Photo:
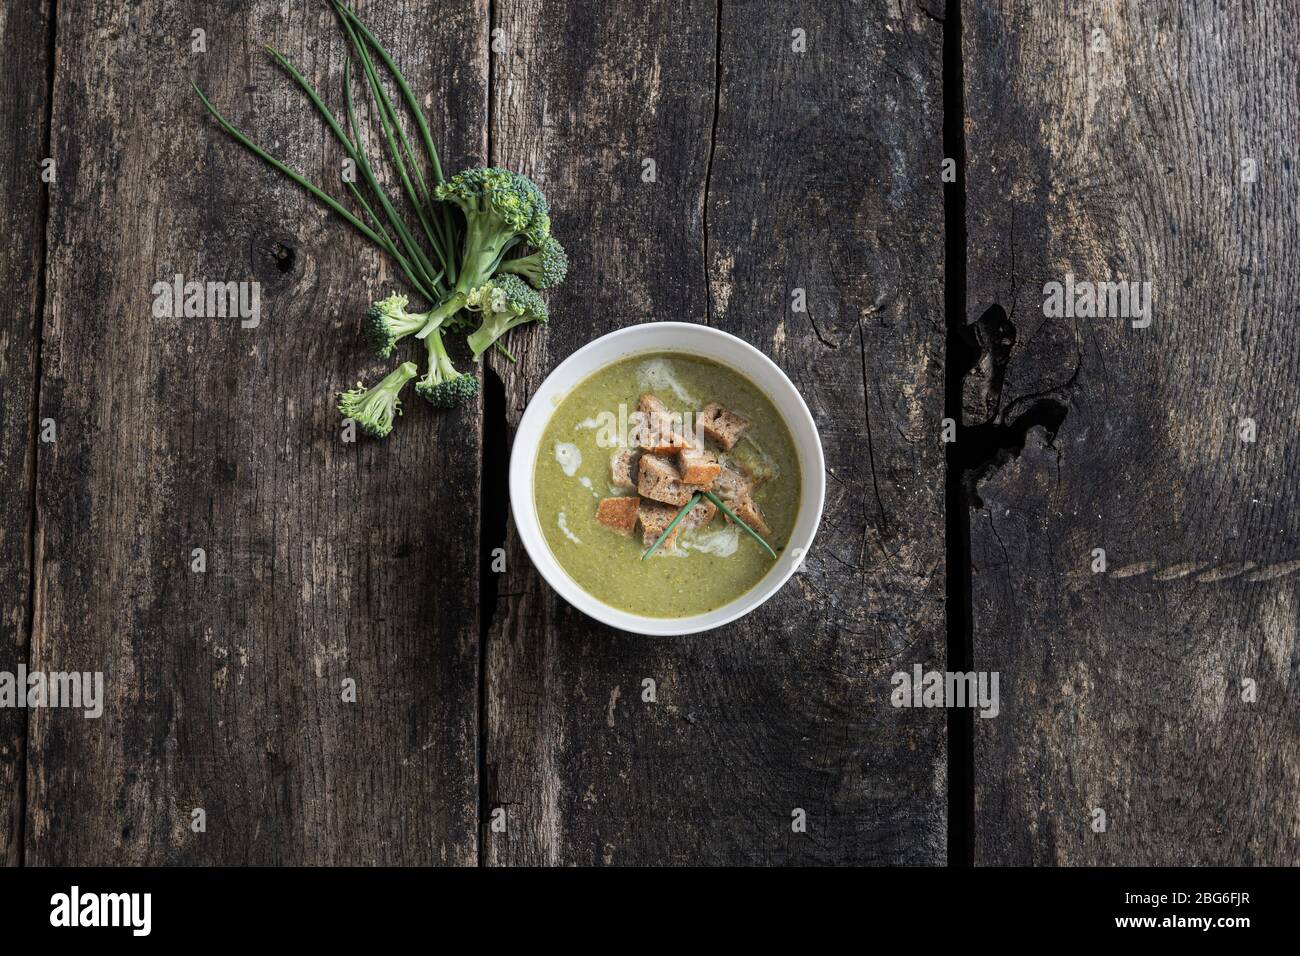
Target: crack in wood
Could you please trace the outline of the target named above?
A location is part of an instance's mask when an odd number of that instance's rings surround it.
[[[969,671],[973,666],[973,628],[970,506],[963,480],[963,463],[958,446],[962,438],[965,377],[973,361],[966,338],[967,276],[966,167],[963,42],[960,0],[947,0],[942,38],[943,152],[955,164],[955,178],[944,187],[944,286],[945,334],[944,416],[957,426],[957,440],[945,446],[945,595],[946,667],[953,671]],[[951,708],[948,715],[947,820],[947,864],[973,866],[975,802],[973,717],[965,708]]]
[[[37,219],[42,226],[36,278],[36,331],[33,344],[34,383],[32,391],[27,479],[30,488],[28,526],[28,589],[25,613],[25,642],[19,634],[19,656],[31,667],[35,641],[41,555],[37,489],[40,422],[40,398],[43,375],[43,357],[42,353],[44,317],[48,302],[47,273],[49,253],[50,185],[42,185]],[[17,752],[14,761],[16,790],[12,834],[12,863],[24,867],[26,860],[28,793],[27,780],[31,713],[24,708],[22,734],[15,742]],[[58,16],[58,0],[50,0],[44,49],[45,60],[43,156],[51,157]]]
[[[714,160],[716,148],[722,83],[722,20],[723,0],[717,0],[715,8],[714,67],[714,93],[709,145],[705,170],[701,216],[702,248],[702,264],[704,279],[705,324],[712,325],[713,317],[713,284],[710,272],[710,241],[709,210]]]

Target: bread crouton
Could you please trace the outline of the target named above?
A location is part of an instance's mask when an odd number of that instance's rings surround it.
[[[663,420],[646,414],[642,411],[634,411],[628,417],[628,444],[638,450],[647,451],[651,454],[659,453],[659,449],[664,449],[663,454],[670,454],[677,449],[673,445],[672,432],[663,427]]]
[[[623,535],[632,536],[638,517],[640,499],[635,496],[605,498],[599,501],[595,519],[600,523]]]
[[[721,471],[721,466],[716,456],[709,451],[687,448],[678,452],[678,466],[683,481],[701,488],[710,488]]]
[[[640,452],[632,449],[620,448],[611,457],[611,483],[616,487],[628,489],[635,489]]]
[[[627,445],[631,448],[644,450],[642,443],[642,436],[646,430],[645,421],[646,417],[641,411],[632,411],[627,418]]]
[[[664,455],[672,455],[683,449],[693,447],[689,439],[680,434],[669,432],[660,432],[656,434],[647,434],[645,441],[645,450],[653,454]]]
[[[646,451],[658,454],[671,454],[683,448],[695,447],[695,443],[685,432],[682,415],[671,411],[652,394],[646,393],[640,397],[637,411],[629,415],[629,422],[634,423],[631,442]]]
[[[749,527],[763,535],[771,535],[771,529],[767,524],[761,510],[751,496],[745,496],[736,507],[732,507],[732,511]]]
[[[643,542],[646,547],[653,545],[675,517],[680,508],[643,498],[640,502],[638,514],[643,533]],[[671,550],[681,524],[665,542],[666,547]]]
[[[643,544],[647,547],[653,545],[681,509],[677,507],[646,499],[641,499],[639,517],[643,531]],[[710,501],[701,501],[684,516],[661,547],[667,550],[675,548],[678,537],[682,532],[702,528],[712,521],[717,512],[716,506]]]
[[[710,403],[698,414],[697,419],[706,437],[715,442],[725,450],[730,451],[752,424],[746,417],[727,410],[717,403]]]
[[[714,503],[706,499],[702,499],[697,505],[688,512],[679,525],[679,529],[686,531],[695,530],[707,526],[715,517],[718,509]]]
[[[647,453],[640,458],[637,491],[643,497],[681,508],[699,488],[683,483],[675,458]]]
[[[747,474],[735,467],[734,463],[729,462],[720,469],[719,475],[715,478],[712,489],[733,511],[739,503],[751,495],[754,488],[753,482]]]
[[[645,393],[640,396],[638,402],[638,410],[649,417],[664,416],[669,415],[669,410],[665,404],[651,393]]]
[[[715,481],[712,489],[734,514],[752,528],[762,534],[767,535],[771,533],[760,508],[752,497],[757,485],[750,476],[736,467],[733,462],[728,461]]]

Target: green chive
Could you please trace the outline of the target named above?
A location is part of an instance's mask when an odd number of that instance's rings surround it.
[[[412,168],[423,187],[423,182],[410,151],[409,143],[390,100],[383,88],[365,45],[345,18],[343,25],[359,56],[369,84],[376,109],[389,149],[395,167],[428,240],[446,270],[446,256],[425,214],[427,200],[422,202],[412,182],[397,141],[394,137],[394,128],[412,162]]]
[[[226,133],[259,158],[309,192],[355,228],[360,233],[381,249],[386,249],[383,241],[379,236],[322,189],[293,170],[258,146],[227,120],[206,97],[198,86],[192,83],[193,88],[209,112],[217,121]]]
[[[434,144],[424,113],[401,71],[386,49],[371,32],[352,9],[338,0],[333,0],[336,12],[351,22],[361,36],[373,47],[395,82],[409,110],[415,118],[432,169],[435,185],[445,181],[438,152]],[[429,194],[430,206],[436,210],[436,222],[442,243],[451,260],[449,274],[452,284],[456,279],[455,270],[457,249],[453,248],[455,232],[448,206],[444,203],[435,203]]]
[[[762,546],[774,560],[778,558],[777,554],[765,540],[753,529],[728,508],[718,496],[711,491],[707,490],[702,493],[710,500],[729,518],[743,529]]]
[[[661,535],[642,556],[642,561],[649,557],[668,537],[683,518],[700,500],[700,493],[696,492],[688,502],[677,514]]]
[[[388,52],[369,30],[352,9],[338,0],[334,0],[335,7],[350,20],[357,30],[376,51],[393,78],[409,108],[414,115],[431,162],[437,184],[444,181],[442,170],[437,151],[433,143],[427,123],[417,100],[400,70]]]
[[[303,90],[352,159],[362,168],[367,177],[367,181],[378,197],[394,229],[401,239],[412,261],[423,274],[424,284],[436,290],[438,280],[434,278],[435,271],[424,252],[416,243],[381,189],[362,150],[359,134],[354,142],[349,140],[331,111],[324,103],[313,85],[276,49],[267,44],[266,49]],[[350,70],[345,75],[345,86],[350,86]]]
[[[443,296],[443,291],[438,287],[439,279],[435,278],[435,270],[388,199],[377,179],[361,145],[361,134],[351,90],[351,63],[345,64],[344,81],[347,116],[353,136],[352,140],[344,140],[357,163],[366,181],[377,197],[394,230],[410,254],[418,271],[422,272],[428,285],[435,294],[427,297],[432,301],[439,301]]]
[[[439,297],[427,286],[423,280],[414,275],[411,265],[397,249],[383,227],[381,222],[353,182],[346,184],[358,203],[373,222],[383,242],[381,247],[400,265],[408,280],[416,290],[430,302],[437,301]],[[433,278],[435,283],[441,279],[442,272]]]

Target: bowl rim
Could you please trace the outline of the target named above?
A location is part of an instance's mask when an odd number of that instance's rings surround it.
[[[800,568],[819,530],[825,502],[825,460],[820,435],[803,396],[784,372],[767,354],[738,336],[710,326],[690,322],[654,321],[624,327],[593,339],[569,355],[549,373],[533,393],[514,431],[508,469],[509,505],[515,531],[534,566],[549,586],[566,602],[589,617],[618,630],[643,636],[677,636],[698,633],[724,626],[752,612],[778,593]],[[779,386],[787,390],[801,421],[794,421],[778,407],[795,440],[802,481],[801,495],[815,495],[815,506],[804,530],[797,519],[783,556],[800,546],[804,553],[780,573],[769,572],[745,592],[713,610],[682,617],[653,617],[620,610],[584,590],[563,568],[544,538],[533,492],[533,476],[543,434],[560,401],[576,386],[614,363],[645,353],[673,350],[650,346],[640,350],[636,346],[566,383],[565,371],[580,363],[586,355],[617,340],[672,329],[689,330],[689,335],[728,341],[745,353]],[[716,354],[686,346],[679,351],[717,362],[752,382],[772,398],[770,386]],[[805,460],[804,445],[795,434],[805,428],[812,460]],[[520,439],[531,432],[536,436],[522,449]],[[557,402],[551,399],[556,391],[562,396]]]

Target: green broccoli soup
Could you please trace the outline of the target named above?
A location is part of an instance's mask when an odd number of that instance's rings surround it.
[[[747,592],[777,564],[765,547],[736,522],[742,522],[779,554],[788,540],[799,508],[802,483],[797,455],[786,423],[760,389],[736,371],[704,358],[679,354],[642,354],[611,364],[580,383],[558,404],[545,429],[535,465],[535,498],[541,528],[555,559],[584,591],[615,608],[650,617],[683,617],[716,609]]]

